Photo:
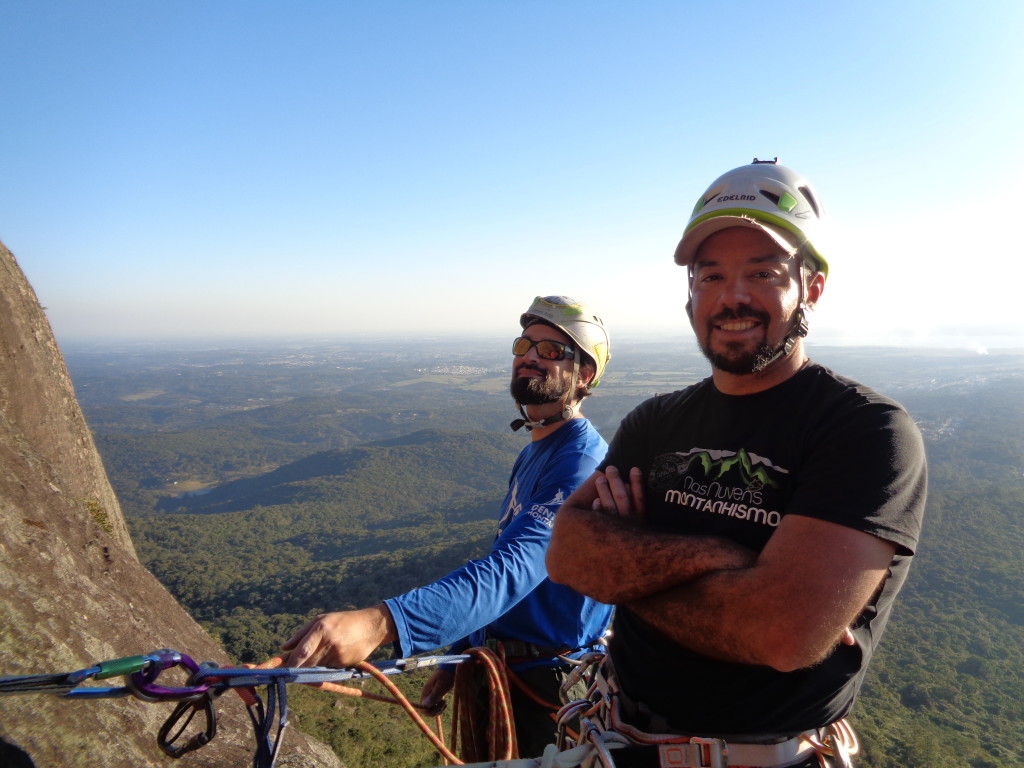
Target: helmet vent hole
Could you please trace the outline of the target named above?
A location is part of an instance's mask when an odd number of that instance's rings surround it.
[[[808,186],[801,186],[799,189],[810,204],[815,214],[819,219],[822,215],[814,195]]]
[[[759,190],[760,194],[771,201],[775,206],[778,206],[780,202],[780,196],[766,190]]]

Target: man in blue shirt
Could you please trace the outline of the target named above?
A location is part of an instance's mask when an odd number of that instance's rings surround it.
[[[368,657],[381,643],[394,642],[400,657],[430,651],[450,644],[455,653],[493,639],[504,643],[511,671],[541,699],[558,706],[558,687],[568,672],[559,655],[584,653],[605,633],[612,609],[548,578],[544,560],[556,513],[563,500],[591,475],[605,455],[607,444],[581,412],[581,402],[598,382],[610,357],[609,339],[601,319],[580,303],[562,296],[537,297],[520,319],[523,334],[514,340],[511,393],[522,417],[510,424],[515,431],[525,425],[532,439],[514,463],[495,538],[488,555],[469,562],[433,583],[365,609],[322,614],[295,632],[282,646],[287,666],[350,666]],[[556,729],[548,710],[538,707],[515,686],[511,686],[520,754],[537,757],[554,738]],[[452,687],[455,672],[443,669],[436,672],[423,689],[423,705],[438,703]]]

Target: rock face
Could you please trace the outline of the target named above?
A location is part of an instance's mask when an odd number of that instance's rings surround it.
[[[68,372],[41,307],[11,253],[0,242],[0,676],[63,673],[89,667],[98,662],[171,647],[196,659],[231,663],[222,650],[138,561],[123,517],[74,394]],[[0,766],[49,766],[166,767],[172,762],[156,747],[156,734],[175,704],[144,702],[133,697],[70,701],[50,694],[0,695]],[[182,768],[250,765],[255,744],[249,719],[240,699],[231,692],[217,699],[218,733],[212,743],[178,761]],[[289,728],[278,764],[291,767],[340,766],[329,748]],[[166,679],[168,685],[184,685],[184,678]],[[122,685],[119,677],[98,685]]]

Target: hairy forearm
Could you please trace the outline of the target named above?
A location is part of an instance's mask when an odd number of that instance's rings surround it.
[[[610,466],[603,475],[597,473],[574,493],[558,513],[546,562],[550,577],[602,602],[622,605],[681,646],[716,659],[769,666],[784,672],[815,664],[834,648],[886,578],[896,547],[894,543],[828,521],[794,514],[785,516],[758,555],[726,539],[649,530],[642,522],[645,516],[640,470],[631,469],[628,487]]]
[[[676,643],[690,650],[715,659],[737,663],[756,664],[778,667],[787,665],[776,657],[790,647],[793,636],[787,633],[785,617],[778,612],[758,603],[756,589],[749,573],[741,570],[719,572],[628,602],[625,606],[652,627]],[[816,661],[818,655],[815,651],[794,666],[803,666]]]
[[[887,547],[883,547],[876,564],[864,563],[864,568],[848,570],[839,580],[829,580],[827,559],[842,560],[844,554],[839,547],[825,547],[825,553],[812,550],[811,562],[802,562],[796,551],[781,559],[763,558],[749,567],[712,572],[689,582],[628,603],[626,607],[671,640],[688,649],[719,660],[768,666],[783,672],[811,666],[825,658],[840,643],[848,627],[852,627],[885,576]]]
[[[742,546],[718,537],[672,534],[652,530],[638,523],[635,517],[604,513],[567,505],[559,510],[554,533],[547,557],[547,565],[550,578],[594,599],[607,604],[623,604],[650,596],[717,570],[742,567],[753,562],[754,554]]]

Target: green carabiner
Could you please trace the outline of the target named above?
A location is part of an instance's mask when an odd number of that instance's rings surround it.
[[[142,655],[137,655],[101,662],[98,666],[100,671],[94,675],[94,679],[100,680],[123,675],[132,674],[141,671],[150,661],[149,657]]]

